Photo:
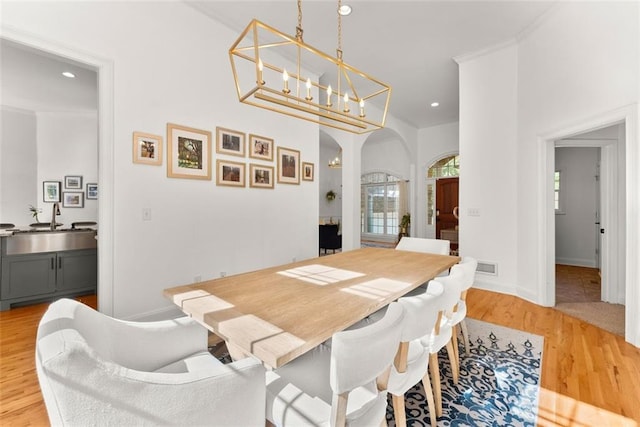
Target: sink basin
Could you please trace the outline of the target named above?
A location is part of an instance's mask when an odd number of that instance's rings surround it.
[[[38,223],[33,223],[28,226],[35,229],[50,229],[50,222],[40,222]],[[56,227],[59,227],[63,225],[62,223],[56,223]]]
[[[3,238],[4,245],[2,249],[4,255],[14,255],[61,251],[85,249],[97,249],[96,230],[58,230],[54,231],[48,230],[33,230],[15,232],[14,235]]]

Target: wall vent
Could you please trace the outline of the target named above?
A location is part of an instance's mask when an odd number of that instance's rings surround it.
[[[475,271],[482,273],[492,275],[496,275],[497,277],[497,263],[485,262],[481,262],[479,261],[477,265],[477,270]]]

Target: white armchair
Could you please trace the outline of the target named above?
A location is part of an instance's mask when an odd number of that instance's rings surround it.
[[[62,299],[52,304],[41,320],[38,329],[36,349],[36,365],[38,377],[51,425],[178,425],[265,426],[265,370],[257,360],[249,358],[224,365],[207,352],[207,330],[189,318],[155,322],[125,322],[106,316],[74,300]]]

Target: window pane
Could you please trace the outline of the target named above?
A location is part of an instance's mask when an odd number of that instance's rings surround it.
[[[398,184],[388,184],[386,187],[387,192],[386,223],[387,227],[386,232],[388,234],[397,234],[398,232],[399,197],[398,192]]]
[[[384,234],[384,186],[369,186],[367,189],[367,232],[375,234]]]
[[[434,202],[434,184],[427,184],[427,195],[426,199],[427,203],[427,225],[434,225],[434,209],[435,211]]]

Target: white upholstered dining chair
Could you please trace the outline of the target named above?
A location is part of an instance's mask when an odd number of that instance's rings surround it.
[[[429,292],[411,297],[403,297],[398,300],[405,310],[405,317],[399,350],[389,379],[388,389],[392,397],[395,421],[396,426],[406,427],[405,400],[405,393],[421,380],[424,388],[432,427],[436,425],[436,411],[429,373],[430,352],[421,342],[420,338],[432,334],[442,306],[440,299],[444,291],[440,283],[432,281],[429,288]]]
[[[454,307],[452,311],[448,316],[449,320],[453,327],[453,331],[452,336],[454,348],[457,354],[459,361],[460,359],[458,344],[458,328],[461,331],[466,354],[469,355],[469,338],[467,326],[465,320],[467,312],[466,300],[468,291],[473,285],[475,281],[475,275],[477,267],[477,260],[471,257],[463,257],[460,263],[453,266],[451,272],[458,271],[462,273],[461,286],[461,294],[458,302]]]
[[[403,236],[399,242],[395,249],[399,250],[442,255],[450,255],[450,241],[446,240],[425,238],[409,237]],[[427,283],[426,282],[407,294],[411,296],[417,295],[425,291],[427,287]],[[449,274],[449,270],[445,270],[436,277],[445,277]]]
[[[220,425],[265,426],[265,370],[257,360],[249,358],[224,365],[207,352],[207,330],[190,318],[153,322],[127,322],[108,317],[75,300],[62,299],[51,304],[39,323],[36,346],[36,367],[39,381],[51,425],[80,426],[99,425]]]
[[[440,277],[434,280],[430,281],[426,293],[434,292],[440,295],[438,299],[438,309],[439,315],[434,329],[432,333],[421,338],[421,342],[430,354],[429,367],[431,374],[434,398],[436,406],[436,412],[437,416],[442,416],[442,402],[441,379],[438,361],[438,353],[442,348],[446,348],[454,383],[458,384],[459,371],[457,354],[453,348],[452,335],[453,328],[447,316],[452,310],[459,298],[462,278],[461,272],[452,272],[446,277]],[[442,288],[442,294],[440,294]]]
[[[380,321],[356,330],[338,332],[333,335],[331,346],[321,345],[277,369],[267,372],[267,400],[266,411],[267,419],[276,426],[379,426],[384,422],[387,404],[387,382],[393,360],[398,348],[403,325],[404,311],[400,303],[391,303],[385,315]]]

